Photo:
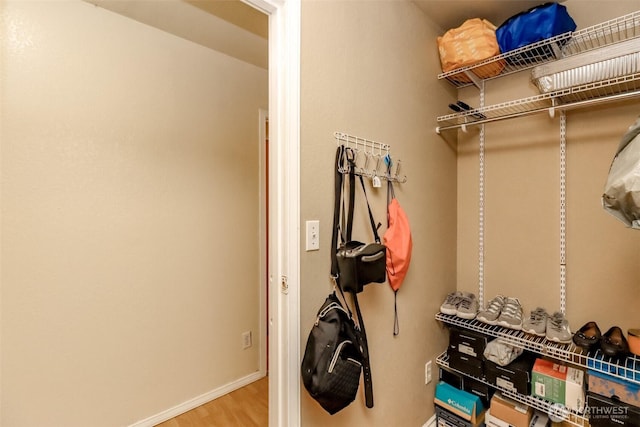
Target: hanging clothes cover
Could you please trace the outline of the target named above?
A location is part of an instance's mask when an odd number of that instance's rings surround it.
[[[603,209],[621,221],[628,227],[634,229],[640,229],[640,117],[631,125],[621,140],[611,165],[605,186],[605,190],[602,199]]]

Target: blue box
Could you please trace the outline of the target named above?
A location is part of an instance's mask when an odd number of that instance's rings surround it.
[[[640,407],[640,384],[630,382],[620,378],[615,377],[595,371],[589,370],[588,372],[589,382],[589,391],[610,398],[614,396],[621,401],[630,405]]]
[[[434,403],[470,423],[474,426],[480,425],[484,419],[484,407],[479,396],[475,395],[456,388],[442,381],[437,384],[435,392]]]

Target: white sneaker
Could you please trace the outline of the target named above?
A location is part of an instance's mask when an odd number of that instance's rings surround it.
[[[497,324],[504,327],[511,329],[518,330],[522,330],[523,314],[523,309],[518,299],[509,297],[505,300],[505,304],[499,316]]]
[[[546,338],[549,340],[560,343],[570,343],[572,340],[572,334],[569,327],[569,323],[562,313],[558,312],[548,317],[546,327]]]
[[[545,309],[539,307],[532,311],[531,312],[529,318],[523,322],[522,326],[522,330],[527,333],[534,334],[538,336],[545,336],[546,331],[547,321],[548,315]]]
[[[462,292],[457,291],[448,294],[445,299],[440,308],[440,312],[444,314],[452,315],[456,315],[457,313],[458,306],[461,300],[462,296]]]
[[[501,312],[503,307],[505,303],[505,297],[501,295],[498,295],[491,300],[488,305],[486,309],[481,311],[477,316],[477,320],[490,325],[496,325]]]
[[[462,296],[456,312],[456,316],[461,318],[470,320],[475,318],[477,314],[478,310],[478,302],[476,297],[473,293],[469,293],[465,292]]]

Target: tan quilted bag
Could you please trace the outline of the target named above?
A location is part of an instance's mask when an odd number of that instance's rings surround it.
[[[495,34],[496,26],[487,20],[478,18],[473,18],[464,22],[460,27],[448,30],[444,35],[437,38],[439,53],[443,72],[446,72],[471,65],[500,54],[499,46]],[[497,61],[474,70],[475,74],[482,78],[492,77],[500,73],[504,67],[504,61]],[[459,74],[460,80],[468,80],[465,75]]]

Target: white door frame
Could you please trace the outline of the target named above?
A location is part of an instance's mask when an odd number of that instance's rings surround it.
[[[259,372],[261,376],[266,376],[268,372],[267,359],[267,338],[268,340],[266,317],[268,311],[266,305],[268,300],[266,291],[267,287],[267,282],[266,278],[267,270],[267,234],[265,230],[268,225],[267,220],[267,207],[266,196],[267,192],[266,163],[267,156],[266,153],[267,130],[268,110],[260,108],[258,111],[258,122],[259,136],[258,141],[259,163],[259,216],[258,220],[260,233],[259,243],[260,247],[259,252],[259,277],[258,281],[259,293],[259,340],[260,344],[259,349]]]
[[[269,187],[270,191],[269,206],[269,357],[269,426],[274,427],[296,427],[300,425],[300,386],[299,375],[300,353],[299,326],[299,298],[300,232],[299,228],[300,196],[299,186],[300,178],[299,156],[300,142],[300,0],[242,0],[248,4],[269,14]]]

